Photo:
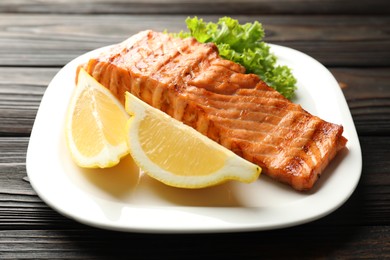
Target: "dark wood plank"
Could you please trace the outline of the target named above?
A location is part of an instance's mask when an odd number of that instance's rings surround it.
[[[390,162],[388,158],[390,143],[390,43],[390,0],[318,0],[217,0],[213,1],[199,0],[74,0],[62,1],[0,0],[0,259],[16,258],[43,259],[67,258],[74,259],[117,258],[186,259],[216,258],[265,259],[390,259]],[[231,15],[243,22],[258,20],[263,23],[266,30],[266,41],[294,48],[309,54],[330,68],[342,88],[353,116],[358,131],[363,153],[363,172],[358,187],[349,200],[333,213],[317,221],[296,227],[262,232],[215,234],[143,234],[114,232],[89,227],[62,216],[50,208],[38,197],[26,178],[26,152],[30,133],[39,104],[50,80],[61,67],[74,58],[90,50],[118,42],[139,31],[146,29],[178,31],[185,28],[184,19],[193,13],[213,22],[220,16]]]
[[[390,132],[390,68],[331,68],[331,71],[339,82],[345,95],[358,131],[359,135],[388,135]],[[20,135],[25,136],[29,135],[42,97],[47,86],[54,75],[58,72],[59,68],[0,68],[0,136]]]
[[[0,68],[0,135],[28,135],[31,131],[40,102],[47,86],[59,69],[53,68]]]
[[[94,229],[26,230],[20,230],[0,231],[0,251],[3,259],[14,258],[43,259],[58,259],[126,259],[130,258],[141,259],[195,259],[210,258],[223,259],[228,254],[230,258],[245,259],[380,259],[388,259],[390,255],[389,247],[390,233],[390,227],[386,226],[382,227],[370,226],[346,227],[335,226],[331,227],[320,227],[307,226],[271,231],[246,233],[202,234],[142,234],[114,232]]]
[[[341,68],[330,69],[341,86],[345,95],[354,120],[355,125],[359,134],[362,135],[390,135],[390,68],[359,69]]]
[[[90,50],[111,44],[117,43],[142,30],[149,29],[160,31],[167,30],[175,32],[186,28],[184,21],[187,15],[117,15],[97,15],[91,16],[69,15],[41,15],[1,14],[0,22],[0,66],[62,66],[74,58]],[[390,25],[390,17],[386,16],[299,16],[264,16],[256,15],[250,16],[237,15],[233,16],[244,23],[258,20],[263,23],[266,33],[265,41],[295,48],[312,56],[328,66],[364,66],[390,66],[390,36],[387,32]],[[208,15],[203,18],[208,21],[216,21],[221,15]]]
[[[95,13],[137,14],[141,13],[154,14],[175,14],[179,13],[190,14],[213,14],[220,13],[235,14],[239,13],[246,14],[368,14],[390,14],[389,2],[386,0],[360,0],[358,4],[352,0],[324,0],[320,1],[302,0],[246,0],[242,1],[228,0],[216,0],[212,1],[202,0],[116,0],[106,0],[100,1],[94,0],[74,0],[62,1],[52,0],[40,1],[20,0],[16,1],[12,0],[4,0],[0,2],[0,12],[35,13]]]

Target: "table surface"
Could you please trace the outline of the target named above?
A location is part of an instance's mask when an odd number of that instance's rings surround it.
[[[103,0],[99,1],[85,0],[56,1],[2,0],[0,7],[0,258],[102,258],[107,257],[196,258],[209,256],[221,258],[226,256],[248,258],[353,258],[390,259],[390,54],[390,2],[386,0],[336,1],[330,0],[316,1],[306,0],[278,1],[266,0],[227,1],[185,0]],[[197,15],[207,20],[216,20],[219,16],[229,15],[243,22],[259,20],[267,31],[265,41],[294,48],[308,54],[323,63],[336,78],[345,96],[356,126],[362,148],[363,164],[362,176],[357,188],[348,201],[333,213],[317,221],[289,228],[266,231],[213,234],[148,234],[115,232],[90,227],[66,218],[50,208],[38,197],[26,178],[26,154],[30,134],[41,99],[52,77],[70,60],[90,50],[122,41],[138,31],[146,29],[178,31],[185,28],[184,19],[190,15]]]

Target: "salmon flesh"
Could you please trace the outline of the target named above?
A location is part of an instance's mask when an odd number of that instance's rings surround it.
[[[307,112],[299,105],[289,101],[254,74],[245,74],[245,67],[220,57],[216,46],[211,43],[204,44],[198,42],[193,38],[180,39],[161,33],[148,30],[139,33],[93,58],[83,65],[87,72],[107,88],[124,104],[125,92],[128,91],[152,106],[161,110],[178,120],[188,125],[244,158],[260,166],[265,174],[277,180],[290,185],[295,189],[302,191],[311,189],[324,169],[340,149],[346,145],[347,140],[342,136],[343,126],[327,122]]]

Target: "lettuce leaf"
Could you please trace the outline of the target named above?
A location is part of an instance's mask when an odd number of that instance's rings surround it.
[[[245,67],[247,72],[256,74],[270,86],[289,99],[293,98],[297,82],[290,69],[286,66],[282,66],[276,65],[277,57],[270,52],[270,47],[263,41],[264,31],[261,23],[256,21],[253,23],[239,24],[238,20],[227,17],[220,18],[217,23],[209,22],[207,23],[197,17],[192,18],[188,17],[186,21],[188,32],[183,31],[172,35],[183,38],[190,37],[194,37],[200,42],[204,43],[211,42],[215,43],[218,48],[220,56],[224,58],[240,64]]]

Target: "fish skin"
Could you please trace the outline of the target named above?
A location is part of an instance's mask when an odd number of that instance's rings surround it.
[[[347,140],[343,135],[343,126],[327,122],[307,112],[299,105],[291,102],[269,86],[255,74],[245,74],[245,67],[220,57],[216,46],[211,43],[204,44],[197,42],[194,38],[178,39],[165,34],[148,30],[141,32],[114,46],[109,50],[91,59],[81,66],[97,80],[106,87],[124,104],[126,90],[152,106],[159,109],[190,126],[244,158],[260,166],[265,174],[300,191],[306,191],[312,188],[323,171],[339,150],[346,146]]]

